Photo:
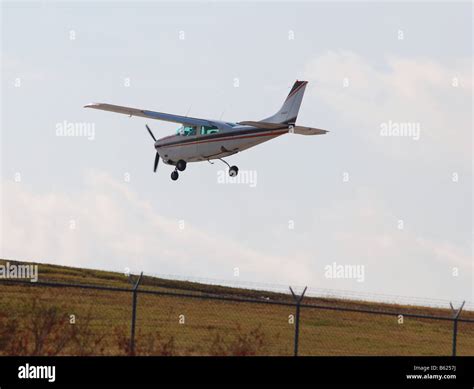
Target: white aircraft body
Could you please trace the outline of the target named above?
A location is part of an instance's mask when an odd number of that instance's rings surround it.
[[[87,104],[85,107],[125,114],[130,116],[137,116],[165,121],[173,122],[181,124],[175,135],[167,136],[157,140],[147,125],[147,129],[153,139],[156,152],[154,170],[156,172],[160,157],[166,164],[176,166],[171,175],[172,180],[177,180],[179,176],[178,171],[185,171],[188,162],[210,161],[218,158],[229,166],[229,174],[235,177],[238,173],[238,167],[230,166],[223,158],[229,156],[290,132],[303,135],[319,135],[329,132],[321,129],[299,126],[295,124],[306,86],[308,81],[296,81],[293,86],[283,105],[277,113],[261,121],[244,121],[235,123],[218,120],[202,119],[108,104],[100,103]]]

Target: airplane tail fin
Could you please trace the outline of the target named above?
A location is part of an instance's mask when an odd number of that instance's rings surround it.
[[[263,122],[274,123],[289,124],[294,125],[295,123],[308,81],[299,81],[297,80],[294,84],[283,105],[277,113],[270,117],[263,120]]]

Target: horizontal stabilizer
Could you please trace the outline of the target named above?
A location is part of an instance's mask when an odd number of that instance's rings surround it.
[[[293,131],[295,134],[306,135],[320,135],[325,134],[330,131],[320,129],[307,127],[299,126],[295,126],[293,127]]]

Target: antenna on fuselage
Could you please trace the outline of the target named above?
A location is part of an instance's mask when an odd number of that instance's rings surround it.
[[[219,120],[222,120],[222,118],[224,114],[226,109],[224,108],[219,118]]]
[[[187,117],[192,107],[192,104],[191,104],[188,109],[185,115]]]

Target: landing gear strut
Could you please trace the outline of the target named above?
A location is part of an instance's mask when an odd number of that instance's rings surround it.
[[[235,166],[230,166],[226,161],[221,158],[217,158],[221,161],[226,164],[229,168],[229,174],[232,178],[233,177],[237,176],[238,172],[238,167],[234,165]]]

